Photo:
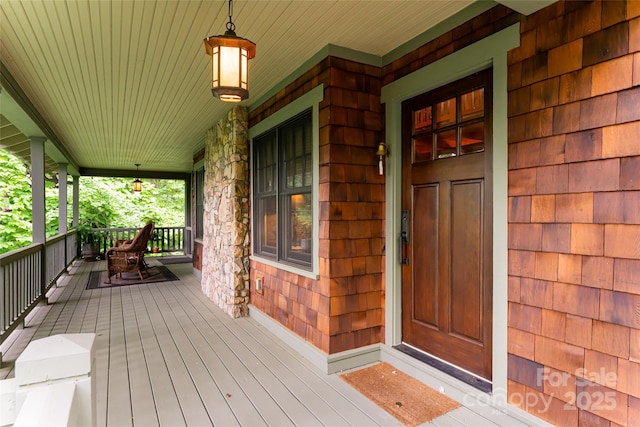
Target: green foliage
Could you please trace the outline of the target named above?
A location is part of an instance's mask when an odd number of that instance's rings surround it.
[[[0,196],[3,205],[5,201],[5,194],[9,196],[8,201],[11,212],[0,212],[0,254],[29,245],[32,241],[31,234],[32,228],[31,224],[32,218],[31,212],[32,204],[32,198],[30,168],[24,161],[4,150],[0,150],[0,163],[2,167],[0,171]],[[45,176],[45,204],[46,208],[45,217],[45,229],[47,237],[55,236],[58,232],[58,194],[55,177]]]
[[[184,226],[184,181],[166,180],[143,180],[143,191],[137,194],[132,191],[132,178],[80,177],[80,191],[79,214],[80,218],[89,221],[93,227],[101,228],[130,227],[138,228],[152,220],[156,227]]]
[[[82,243],[99,244],[102,237],[103,237],[103,233],[97,231],[93,231],[91,226],[88,222],[84,222],[79,224],[77,228],[78,237]]]
[[[146,224],[150,222],[154,223],[155,226],[155,224],[159,224],[162,220],[162,219],[159,215],[155,213],[151,213],[151,214],[146,215],[141,218],[144,223]]]
[[[22,161],[4,150],[0,150],[0,162],[2,166],[0,170],[0,196],[3,209],[6,200],[4,196],[9,196],[8,201],[11,212],[0,212],[0,253],[9,251],[31,244],[31,194],[30,183],[27,178],[28,169]]]
[[[116,213],[117,204],[118,197],[116,196],[117,192],[107,180],[103,178],[89,177],[80,177],[79,182],[80,189],[79,204],[79,222],[87,224],[95,228],[107,228],[112,227]]]
[[[141,227],[151,219],[157,227],[183,226],[185,222],[184,211],[184,182],[172,180],[143,180],[143,191],[139,193],[132,193],[132,178],[79,177],[79,222],[87,227],[100,228]],[[31,235],[32,203],[30,169],[24,162],[7,151],[0,149],[0,211],[3,207],[5,191],[9,196],[11,212],[0,212],[0,254],[31,244]],[[58,234],[58,193],[56,177],[46,177],[45,190],[45,214],[47,238]],[[72,214],[72,186],[68,185],[67,222],[70,229]]]

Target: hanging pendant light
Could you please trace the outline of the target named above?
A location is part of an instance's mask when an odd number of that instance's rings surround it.
[[[233,6],[232,0],[228,1],[229,21],[226,25],[226,32],[222,35],[212,36],[204,40],[204,44],[207,54],[211,56],[212,72],[212,94],[223,101],[232,102],[239,102],[248,98],[248,61],[254,57],[256,45],[251,41],[237,36],[235,32],[235,25],[232,21]]]
[[[133,185],[133,191],[136,192],[141,192],[142,190],[142,182],[138,177],[134,180]],[[140,164],[135,164],[137,168],[137,174],[139,177],[139,168]]]

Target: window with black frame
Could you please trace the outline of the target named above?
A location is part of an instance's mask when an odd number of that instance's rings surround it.
[[[311,111],[307,111],[253,139],[254,215],[254,253],[275,260],[298,265],[307,269],[311,269],[313,208],[312,203],[312,140],[312,124]]]

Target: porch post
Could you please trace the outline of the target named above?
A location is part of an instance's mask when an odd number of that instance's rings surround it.
[[[183,234],[183,248],[185,255],[190,255],[193,253],[192,248],[193,244],[192,225],[191,223],[192,219],[192,175],[190,174],[185,180],[185,231]],[[187,231],[189,232],[189,236],[187,236]]]
[[[73,185],[72,189],[73,195],[72,216],[73,214],[72,225],[73,228],[77,228],[79,221],[79,176],[73,176]]]
[[[67,163],[58,163],[58,182],[59,186],[58,191],[59,195],[58,199],[58,205],[59,215],[58,226],[59,234],[67,234]]]
[[[42,244],[40,275],[42,297],[46,301],[45,293],[46,289],[46,242],[45,185],[44,164],[45,156],[45,152],[44,148],[46,137],[30,137],[31,163],[32,168],[31,172],[32,184],[32,242]]]
[[[59,163],[58,166],[58,234],[64,235],[64,271],[67,272],[68,259],[67,254],[68,240],[66,235],[67,233],[67,179],[67,163]]]

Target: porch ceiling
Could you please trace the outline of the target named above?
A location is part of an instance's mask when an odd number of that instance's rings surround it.
[[[214,98],[210,91],[210,66],[202,41],[207,36],[223,33],[228,18],[227,1],[4,1],[0,2],[0,60],[57,137],[58,150],[69,155],[72,164],[80,168],[123,170],[135,170],[134,163],[141,163],[140,171],[186,172],[191,170],[193,153],[203,146],[205,132],[232,107]],[[395,49],[470,5],[475,0],[393,1],[283,1],[235,0],[233,16],[237,34],[258,44],[256,56],[250,63],[250,99],[243,103],[251,106],[328,44],[344,47],[383,58]],[[5,146],[4,118],[1,146]]]

